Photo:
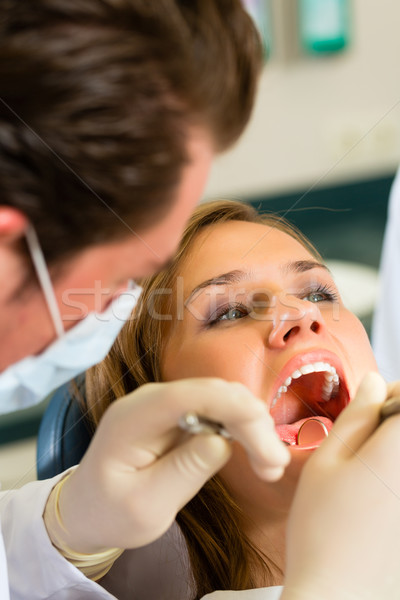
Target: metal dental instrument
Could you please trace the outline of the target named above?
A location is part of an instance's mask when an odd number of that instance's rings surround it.
[[[321,440],[329,434],[328,430],[323,422],[316,418],[311,418],[303,423],[298,432],[297,439],[297,445],[302,446],[310,445]],[[390,417],[394,415],[400,414],[400,396],[394,396],[385,401],[382,406],[380,412],[380,424]]]
[[[329,433],[327,428],[324,423],[320,420],[316,418],[310,418],[302,424],[298,432],[297,437],[297,446],[308,446],[319,442],[329,435]]]
[[[232,440],[233,439],[230,433],[226,430],[222,424],[200,416],[191,411],[184,414],[179,421],[179,427],[183,430],[191,434],[218,434],[228,440]]]
[[[382,406],[380,412],[380,424],[389,417],[400,413],[400,396],[394,396],[385,401]]]
[[[222,424],[198,415],[195,412],[189,411],[182,416],[179,421],[179,427],[183,430],[191,434],[218,434],[229,440],[233,439],[230,433],[226,430]],[[302,424],[297,435],[297,445],[302,446],[310,445],[319,441],[327,437],[329,433],[324,423],[316,418],[310,418]],[[380,410],[380,423],[392,416],[400,413],[400,396],[395,396],[385,401]]]

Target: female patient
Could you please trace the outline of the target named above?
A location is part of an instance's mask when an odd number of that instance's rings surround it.
[[[113,400],[146,383],[192,377],[213,376],[241,382],[267,403],[281,438],[290,447],[292,462],[279,482],[266,483],[255,476],[241,447],[235,444],[231,460],[180,513],[177,520],[187,542],[196,599],[215,590],[240,590],[282,585],[285,566],[285,532],[289,510],[303,465],[330,429],[337,416],[353,397],[362,377],[376,366],[366,332],[356,317],[345,308],[331,275],[317,252],[303,236],[278,217],[260,217],[250,206],[235,202],[221,201],[200,206],[188,226],[177,255],[169,269],[144,282],[144,290],[134,319],[125,326],[106,360],[89,373],[87,380],[89,409],[96,423]]]

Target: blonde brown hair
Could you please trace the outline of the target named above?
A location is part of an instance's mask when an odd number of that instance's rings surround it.
[[[198,234],[208,226],[231,221],[240,221],[263,224],[281,230],[299,241],[318,260],[322,259],[310,242],[294,227],[277,215],[261,215],[250,205],[234,201],[217,201],[200,205],[190,219],[173,262],[169,268],[141,282],[143,291],[135,311],[134,318],[125,325],[105,360],[88,372],[86,377],[87,407],[93,420],[97,424],[108,405],[116,399],[146,383],[161,381],[161,358],[171,321],[162,319],[170,316],[174,300],[173,294],[158,294],[157,290],[172,290],[180,270]],[[217,475],[210,480],[195,497],[178,514],[177,519],[187,543],[197,598],[218,589],[249,589],[260,585],[260,573],[264,573],[264,585],[272,584],[272,570],[277,568],[254,547],[244,532],[246,517],[236,503],[224,481]]]

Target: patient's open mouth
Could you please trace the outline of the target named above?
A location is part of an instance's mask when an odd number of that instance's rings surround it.
[[[307,447],[317,447],[330,429],[340,413],[350,400],[346,383],[340,369],[333,365],[331,361],[325,360],[318,360],[301,364],[288,375],[278,389],[272,401],[270,411],[275,423],[276,429],[282,441],[292,446],[302,447],[303,443],[299,438],[299,431],[304,423],[311,418],[320,421],[321,439],[307,445]]]

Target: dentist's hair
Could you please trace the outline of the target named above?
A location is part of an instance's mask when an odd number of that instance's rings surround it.
[[[228,148],[241,134],[250,116],[262,61],[261,44],[255,26],[239,0],[9,0],[4,0],[0,9],[0,203],[20,209],[34,225],[46,258],[51,265],[71,256],[90,245],[107,242],[130,233],[129,227],[141,231],[161,220],[173,204],[183,167],[188,163],[186,142],[191,130],[198,128],[208,135],[217,152]]]
[[[162,381],[161,364],[165,345],[176,314],[177,281],[180,270],[186,260],[190,260],[191,248],[198,235],[208,227],[232,221],[259,223],[280,230],[297,240],[321,263],[322,258],[312,244],[295,228],[280,216],[270,214],[260,215],[251,205],[234,201],[223,200],[202,204],[196,209],[187,226],[175,257],[169,268],[141,282],[143,290],[132,318],[123,328],[106,359],[86,373],[86,407],[94,424],[98,424],[107,407],[116,399],[147,383]],[[219,476],[214,476],[180,512],[177,520],[186,539],[190,560],[196,599],[215,590],[244,589],[260,586],[260,573],[264,573],[266,586],[271,583],[271,568],[276,571],[277,567],[253,545],[245,534],[243,525],[246,521],[246,516],[234,500],[227,487]]]

